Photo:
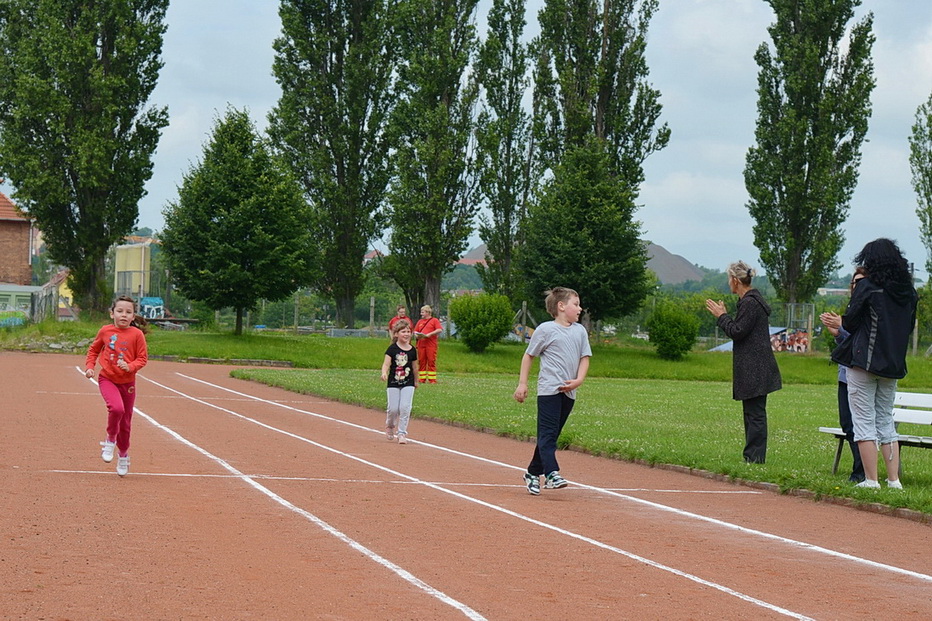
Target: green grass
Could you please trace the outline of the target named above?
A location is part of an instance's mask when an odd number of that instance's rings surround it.
[[[580,391],[578,404],[561,438],[561,443],[607,457],[686,466],[744,479],[776,483],[784,490],[808,489],[820,496],[837,496],[913,509],[932,515],[932,451],[904,448],[904,492],[856,490],[847,482],[844,468],[850,468],[850,455],[846,450],[838,476],[830,473],[836,440],[817,431],[818,426],[837,426],[836,368],[825,355],[778,354],[785,389],[773,394],[768,401],[770,432],[767,465],[747,465],[741,458],[743,439],[740,404],[731,399],[731,354],[695,352],[679,363],[659,359],[650,346],[595,345],[589,378]],[[299,369],[245,369],[234,371],[235,376],[381,410],[385,403],[384,383],[377,376],[388,340],[252,333],[237,337],[227,333],[154,331],[148,337],[150,355],[171,355],[188,358],[287,360]],[[458,342],[441,342],[439,360],[441,384],[417,390],[414,415],[443,420],[526,440],[535,435],[536,408],[532,399],[522,406],[511,398],[524,345],[499,343],[482,355],[472,354]],[[52,323],[0,330],[0,348],[22,349],[37,341],[76,341],[96,335],[99,323]],[[919,357],[909,357],[909,375],[899,383],[902,390],[932,393],[932,361]],[[928,428],[902,429],[926,436]]]

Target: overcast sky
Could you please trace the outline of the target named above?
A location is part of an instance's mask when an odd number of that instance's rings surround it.
[[[744,157],[754,138],[757,68],[752,56],[759,45],[769,39],[766,29],[774,16],[764,0],[660,0],[660,9],[651,23],[647,56],[651,84],[661,92],[662,118],[673,131],[668,148],[648,158],[637,217],[643,224],[644,237],[699,265],[720,270],[739,258],[759,267],[743,179]],[[258,127],[264,130],[268,113],[281,93],[271,74],[272,42],[280,32],[277,0],[176,0],[170,3],[163,53],[164,67],[151,103],[169,106],[170,126],[165,129],[154,162],[154,175],[147,185],[148,195],[140,203],[139,226],[160,230],[163,226],[162,210],[175,197],[183,175],[200,157],[215,119],[229,105],[248,108]],[[845,274],[856,252],[868,241],[880,236],[896,239],[923,279],[926,252],[919,238],[915,195],[911,187],[907,142],[916,109],[932,93],[932,3],[928,0],[865,0],[857,18],[872,10],[874,14],[876,88],[873,97],[873,113],[860,171],[860,179],[844,229],[847,241],[839,256]],[[528,35],[537,33],[536,15],[544,0],[528,0]],[[486,11],[492,0],[481,0],[480,5]],[[484,14],[477,21],[484,28]]]

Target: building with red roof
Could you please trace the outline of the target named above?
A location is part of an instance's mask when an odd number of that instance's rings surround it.
[[[31,252],[32,228],[30,221],[5,194],[0,193],[0,283],[8,283],[20,285],[32,285]]]

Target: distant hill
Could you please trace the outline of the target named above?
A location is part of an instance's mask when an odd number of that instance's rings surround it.
[[[661,284],[667,285],[680,284],[689,280],[700,281],[704,278],[704,272],[696,266],[680,255],[674,255],[661,246],[650,242],[646,242],[648,259],[647,266],[657,277]],[[484,258],[486,246],[482,244],[468,252],[458,263],[466,265],[474,265],[478,263],[484,263]]]
[[[657,277],[660,282],[665,285],[678,284],[688,281],[701,281],[705,273],[698,267],[679,255],[672,254],[664,248],[651,242],[647,242],[647,253],[648,257],[647,266]]]

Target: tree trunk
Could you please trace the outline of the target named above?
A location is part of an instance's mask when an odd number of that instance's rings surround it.
[[[242,335],[243,329],[243,312],[244,312],[242,308],[236,308],[236,316],[235,335]]]
[[[433,316],[438,317],[439,315],[440,301],[440,284],[441,278],[437,275],[428,275],[425,280],[424,291],[424,303],[433,309]]]
[[[347,328],[351,329],[355,327],[355,321],[354,317],[355,311],[355,299],[350,297],[348,298],[340,298],[336,300],[336,316],[335,325],[339,328]]]
[[[101,258],[77,269],[72,268],[69,279],[69,286],[72,290],[77,304],[83,313],[94,319],[107,315],[110,305],[111,290],[105,278],[105,260]]]

